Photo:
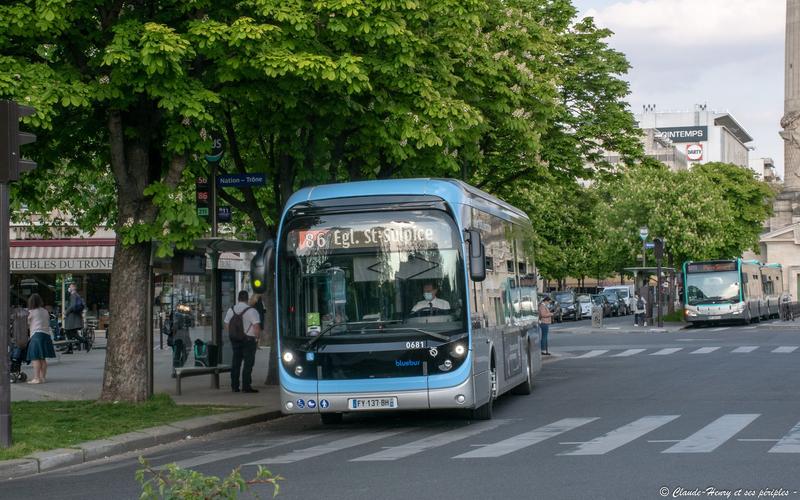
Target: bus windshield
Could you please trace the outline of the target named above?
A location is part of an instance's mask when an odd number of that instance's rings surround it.
[[[341,339],[371,341],[382,338],[423,337],[447,340],[450,335],[466,332],[464,268],[460,247],[460,239],[454,224],[448,215],[439,210],[411,210],[407,211],[328,214],[298,217],[288,224],[281,244],[280,263],[282,285],[279,300],[282,313],[281,335],[297,338]]]
[[[691,273],[687,274],[686,281],[688,304],[693,305],[731,303],[739,302],[740,292],[739,275],[738,271],[727,271],[723,272],[699,273]]]

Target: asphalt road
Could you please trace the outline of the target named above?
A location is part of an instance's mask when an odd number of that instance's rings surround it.
[[[279,499],[441,499],[720,498],[800,498],[800,330],[769,325],[695,329],[666,333],[630,333],[624,329],[630,318],[619,319],[621,330],[601,333],[568,333],[555,327],[550,339],[555,359],[547,362],[531,396],[505,396],[496,403],[494,421],[471,422],[454,415],[435,413],[350,415],[342,425],[324,426],[314,417],[290,417],[144,451],[154,466],[173,462],[219,476],[238,466],[250,477],[259,463],[285,477]],[[136,498],[140,490],[134,479],[137,458],[134,454],[0,484],[2,499],[97,498]],[[268,497],[270,490],[258,489],[262,497]]]

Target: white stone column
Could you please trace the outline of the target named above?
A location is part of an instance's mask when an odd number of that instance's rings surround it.
[[[800,0],[787,0],[786,18],[785,61],[785,103],[784,116],[780,123],[783,130],[780,134],[784,140],[785,190],[800,191]]]

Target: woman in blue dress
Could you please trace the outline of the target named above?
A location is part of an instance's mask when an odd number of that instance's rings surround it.
[[[47,358],[55,358],[56,356],[52,340],[50,335],[49,314],[45,308],[43,300],[38,294],[34,293],[28,298],[28,325],[31,336],[28,345],[27,356],[27,360],[32,363],[34,370],[34,378],[27,383],[32,384],[40,384],[45,383],[47,372]]]

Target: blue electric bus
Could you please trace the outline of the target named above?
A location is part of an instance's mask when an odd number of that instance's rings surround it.
[[[764,265],[754,260],[733,259],[696,262],[686,262],[683,267],[685,315],[687,321],[698,324],[735,320],[747,324],[777,315],[783,291],[781,266],[777,264]]]
[[[281,398],[284,414],[320,413],[323,423],[340,422],[343,413],[375,410],[466,409],[476,419],[491,419],[493,400],[507,391],[529,394],[542,363],[538,340],[538,318],[530,220],[521,210],[457,180],[409,179],[345,183],[301,189],[288,200],[280,220],[277,242],[266,241],[251,263],[253,290],[264,291],[267,278],[275,280]]]

